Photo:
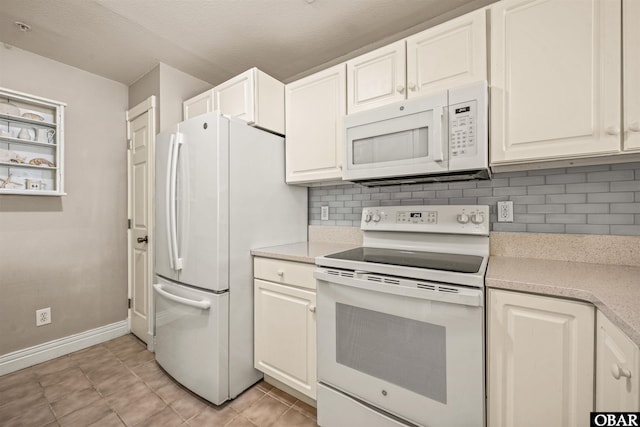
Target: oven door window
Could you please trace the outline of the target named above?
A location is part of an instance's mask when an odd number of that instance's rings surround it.
[[[336,303],[336,362],[348,367],[412,391],[426,397],[447,404],[446,357],[446,329],[442,326],[370,310],[341,303]]]

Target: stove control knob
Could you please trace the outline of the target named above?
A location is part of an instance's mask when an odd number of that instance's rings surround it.
[[[364,219],[365,223],[369,223],[371,221],[372,217],[371,213],[370,212],[366,212],[365,215]]]
[[[475,213],[471,215],[471,221],[475,224],[482,224],[484,221],[484,215],[480,213]]]
[[[381,216],[377,213],[373,215],[373,218],[372,218],[375,223],[377,223],[381,220]]]
[[[469,217],[467,214],[463,213],[457,215],[457,222],[461,224],[467,224],[469,221]]]

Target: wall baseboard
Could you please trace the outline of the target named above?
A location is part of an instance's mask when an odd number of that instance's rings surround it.
[[[119,322],[114,323],[48,342],[0,356],[0,376],[56,358],[124,335],[129,333],[128,321],[124,320]]]

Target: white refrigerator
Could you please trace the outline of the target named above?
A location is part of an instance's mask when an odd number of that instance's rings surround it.
[[[155,268],[154,296],[155,308],[155,342],[156,360],[171,376],[187,388],[211,402],[218,404],[235,397],[263,376],[253,366],[253,270],[250,252],[251,248],[305,241],[307,236],[307,189],[285,185],[285,159],[283,138],[213,112],[179,123],[171,131],[160,133],[156,139]]]

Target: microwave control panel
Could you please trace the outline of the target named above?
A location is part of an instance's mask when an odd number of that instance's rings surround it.
[[[449,106],[450,116],[450,148],[452,157],[474,157],[477,153],[477,101],[470,101]]]

